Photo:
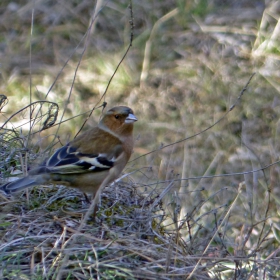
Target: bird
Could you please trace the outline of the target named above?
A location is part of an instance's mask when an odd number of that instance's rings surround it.
[[[98,125],[82,133],[67,144],[54,152],[50,157],[37,167],[29,171],[27,176],[11,182],[6,183],[0,186],[0,190],[6,194],[10,194],[35,185],[48,185],[50,184],[76,188],[85,193],[90,193],[94,197],[100,186],[111,183],[118,178],[126,165],[133,151],[134,142],[133,139],[133,131],[134,123],[137,119],[131,108],[124,106],[117,106],[108,110],[99,121]]]

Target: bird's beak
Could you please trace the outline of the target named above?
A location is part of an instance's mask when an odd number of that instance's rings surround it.
[[[130,124],[128,123],[132,123],[138,120],[135,116],[135,115],[130,113],[125,120],[125,123]]]

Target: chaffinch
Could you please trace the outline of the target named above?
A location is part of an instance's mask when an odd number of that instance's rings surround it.
[[[137,119],[131,109],[125,106],[118,106],[107,111],[102,118],[97,126],[81,134],[66,145],[60,148],[43,164],[37,168],[30,171],[27,177],[1,185],[0,189],[8,194],[34,185],[57,184],[68,186],[80,189],[81,191],[95,195],[102,183],[108,184],[114,181],[120,174],[126,165],[133,151],[133,124]]]

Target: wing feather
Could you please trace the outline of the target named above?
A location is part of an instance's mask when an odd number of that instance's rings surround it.
[[[46,169],[51,173],[67,174],[72,173],[98,172],[110,169],[114,166],[115,158],[113,155],[110,156],[104,153],[96,154],[91,154],[81,153],[74,147],[72,147],[68,144],[57,150],[48,160],[45,165],[43,169],[41,168],[42,171],[46,172]]]
[[[91,172],[98,172],[108,170],[113,167],[116,160],[123,151],[122,142],[115,136],[103,130],[97,128],[86,132],[76,138],[71,142],[55,151],[53,155],[42,165],[39,168],[29,171],[33,174],[51,173],[64,174],[76,174]],[[85,138],[88,139],[88,145],[84,144]]]

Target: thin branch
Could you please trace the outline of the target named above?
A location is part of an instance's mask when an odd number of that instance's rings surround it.
[[[91,116],[96,107],[101,101],[104,97],[104,101],[102,105],[105,108],[107,104],[105,100],[105,97],[107,93],[109,87],[120,66],[124,60],[128,53],[131,47],[132,47],[133,35],[134,26],[133,17],[132,3],[131,0],[129,5],[130,13],[131,20],[129,21],[131,29],[130,37],[130,41],[129,45],[126,50],[123,56],[117,66],[115,70],[110,78],[106,88],[104,92],[101,97],[96,104],[92,109],[82,125],[80,129],[77,133],[75,137],[77,137],[85,125],[88,120]]]
[[[239,95],[236,101],[228,110],[224,115],[213,124],[205,129],[195,134],[188,137],[182,139],[178,141],[168,144],[164,146],[160,147],[160,149],[153,150],[130,161],[131,162],[138,160],[138,159],[158,151],[166,148],[180,143],[193,138],[209,130],[215,126],[223,120],[240,102],[242,97],[247,89],[255,73],[253,73],[250,77],[248,81],[239,94]]]

